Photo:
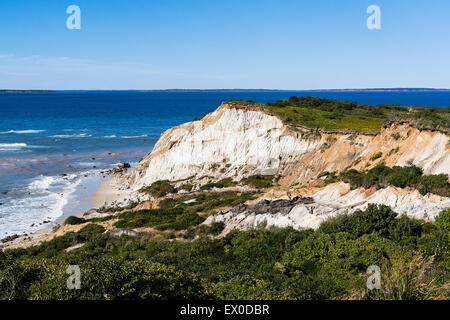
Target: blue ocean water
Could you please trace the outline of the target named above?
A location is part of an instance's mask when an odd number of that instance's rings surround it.
[[[124,161],[134,163],[151,150],[161,133],[168,128],[191,120],[217,108],[222,101],[233,99],[246,99],[262,102],[271,102],[293,96],[314,96],[373,104],[392,104],[424,106],[450,106],[450,91],[415,91],[133,91],[75,91],[53,92],[0,92],[0,238],[8,235],[25,233],[42,227],[73,210],[87,210],[91,204],[87,201],[82,201],[73,195],[94,176],[103,179],[102,171]]]

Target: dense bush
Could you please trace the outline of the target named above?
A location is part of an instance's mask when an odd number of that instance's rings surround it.
[[[411,219],[406,216],[395,218],[397,214],[388,207],[380,205],[371,205],[365,210],[360,210],[351,215],[340,216],[323,223],[317,231],[288,228],[257,229],[246,231],[235,230],[220,238],[209,239],[209,232],[216,234],[223,228],[223,224],[215,224],[202,236],[193,241],[167,241],[150,233],[137,238],[110,237],[100,225],[87,225],[80,232],[67,234],[32,248],[0,251],[0,297],[20,299],[203,299],[207,298],[226,299],[381,299],[450,299],[448,289],[450,265],[450,234],[448,230],[448,213],[440,213],[436,224]],[[151,224],[164,228],[170,224],[186,227],[196,211],[220,204],[212,204],[213,199],[227,202],[239,199],[237,194],[220,195],[215,193],[204,193],[206,204],[201,202],[185,204],[185,197],[178,198],[175,207],[125,213],[123,220],[130,224],[144,219]],[[366,287],[366,268],[371,265],[380,266],[383,276],[381,290],[368,291]],[[80,265],[82,275],[81,290],[66,290],[67,265]],[[66,253],[64,249],[79,243],[85,244],[80,248]],[[205,226],[195,227],[204,230]]]
[[[241,180],[241,183],[247,184],[252,186],[256,188],[267,188],[271,187],[273,182],[274,176],[272,175],[253,175],[248,177]]]
[[[450,185],[447,174],[431,175],[423,175],[422,169],[415,166],[400,167],[396,166],[389,168],[383,164],[379,164],[366,172],[360,172],[354,169],[352,169],[345,171],[340,174],[339,179],[345,182],[350,183],[353,188],[361,187],[368,188],[372,187],[381,188],[391,185],[402,188],[409,187],[417,189],[422,195],[426,195],[428,193],[433,193],[444,196],[450,196]]]
[[[383,236],[387,236],[389,234],[389,230],[396,221],[395,219],[397,215],[389,206],[381,205],[369,204],[366,210],[358,210],[349,215],[342,215],[328,220],[322,223],[319,229],[321,231],[328,234],[340,232],[345,232],[356,237],[362,236],[363,234],[376,233],[382,234]]]
[[[69,217],[65,219],[65,224],[74,225],[81,224],[85,222],[86,222],[85,219],[74,216],[69,216]]]
[[[178,191],[177,190],[170,181],[166,180],[158,180],[160,181],[153,182],[150,186],[144,187],[140,189],[140,192],[148,193],[155,197],[161,197],[166,195],[170,193],[175,193]]]
[[[222,222],[214,222],[210,227],[210,231],[213,235],[217,236],[218,235],[224,230],[225,226],[226,225]]]
[[[196,276],[178,271],[171,267],[139,259],[135,260],[126,260],[120,257],[102,255],[94,259],[79,262],[81,273],[81,290],[68,290],[66,283],[68,277],[66,270],[69,264],[62,260],[37,260],[23,263],[24,268],[33,270],[36,277],[30,284],[26,290],[26,295],[31,299],[47,300],[80,299],[105,299],[109,300],[120,299],[192,299],[207,298],[206,293]]]
[[[237,182],[234,182],[232,178],[225,178],[215,182],[207,183],[201,187],[201,190],[209,190],[213,188],[224,188],[233,186],[237,185]]]
[[[442,210],[436,218],[435,222],[438,227],[443,230],[448,231],[450,232],[450,208],[448,208],[443,210]]]

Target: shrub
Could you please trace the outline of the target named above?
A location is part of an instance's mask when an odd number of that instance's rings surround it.
[[[373,161],[382,157],[382,152],[380,151],[376,153],[371,156],[370,160]]]
[[[195,213],[183,213],[185,214],[178,215],[176,216],[175,221],[172,222],[167,224],[157,226],[156,228],[160,230],[166,230],[170,229],[175,230],[185,230],[192,226],[195,226],[201,223],[205,220],[204,218]]]
[[[161,209],[163,209],[176,206],[178,203],[177,199],[171,198],[167,198],[162,200],[161,200],[158,205]]]
[[[271,187],[273,182],[274,176],[272,175],[263,175],[257,174],[259,175],[253,175],[242,179],[241,182],[242,183],[250,185],[256,188],[267,188]]]
[[[448,181],[448,174],[440,174],[438,175],[432,175],[422,176],[419,180],[417,188],[422,195],[429,193],[434,193],[439,194],[443,196],[450,196],[450,184]]]
[[[390,228],[389,234],[390,238],[395,241],[398,242],[405,238],[410,237],[416,237],[421,235],[422,229],[422,222],[416,219],[412,219],[405,215],[400,216]]]
[[[211,234],[215,235],[216,236],[218,235],[224,230],[225,226],[224,222],[215,222],[210,226],[210,230]]]
[[[423,173],[422,169],[412,165],[413,166],[404,167],[394,166],[388,178],[388,183],[397,187],[404,188],[408,186],[412,186],[416,184],[420,177]]]
[[[218,299],[233,300],[242,300],[259,299],[257,300],[269,299],[273,295],[267,282],[263,280],[253,278],[247,275],[242,276],[237,276],[225,282],[220,282],[213,286],[213,290],[214,294]]]
[[[389,206],[383,205],[369,204],[365,211],[359,210],[350,215],[342,215],[328,220],[322,223],[319,230],[325,233],[347,232],[355,237],[358,237],[365,234],[376,232],[387,236],[389,228],[395,223],[395,218],[397,215]]]
[[[140,189],[140,192],[148,193],[155,197],[161,197],[166,195],[169,193],[176,193],[177,189],[167,180],[158,180],[160,181],[153,182],[150,186],[144,187]]]
[[[333,172],[329,174],[324,181],[324,185],[326,185],[338,182],[338,177],[336,176],[336,172]]]
[[[93,224],[89,224],[84,227],[79,231],[80,235],[86,238],[91,236],[95,234],[101,234],[105,232],[105,228],[102,226],[97,224],[91,223]]]
[[[201,190],[208,190],[214,188],[224,188],[234,186],[238,183],[234,182],[232,178],[225,178],[216,182],[207,183],[201,187]]]
[[[168,267],[157,263],[151,263],[140,259],[129,261],[120,257],[110,256],[100,256],[80,263],[80,268],[82,272],[82,285],[80,290],[68,290],[66,284],[67,278],[66,269],[68,264],[60,260],[38,260],[28,264],[28,268],[39,271],[39,276],[29,285],[28,294],[31,299],[47,300],[76,299],[106,299],[110,300],[121,299],[196,299],[208,297],[197,277],[191,274],[177,271],[172,267]]]
[[[204,218],[200,217],[198,214],[190,212],[185,212],[182,207],[156,209],[142,210],[124,213],[119,216],[119,221],[115,223],[115,227],[120,228],[154,227],[159,230],[166,230],[170,229],[175,230],[183,230],[188,228],[188,227],[197,225],[203,222]]]
[[[194,187],[193,184],[187,183],[183,184],[179,187],[179,190],[191,191],[193,188]]]
[[[345,182],[350,183],[352,188],[362,187],[367,188],[373,187],[380,188],[390,185],[402,188],[409,187],[416,188],[423,195],[429,193],[433,193],[444,196],[450,196],[450,185],[447,174],[431,175],[423,175],[422,169],[413,165],[405,167],[394,166],[392,169],[382,164],[378,164],[378,165],[366,172],[359,172],[354,169],[352,169],[345,171],[340,174],[339,179]]]
[[[443,210],[442,210],[436,218],[435,221],[436,226],[443,230],[448,231],[450,232],[450,208],[448,208]]]
[[[65,224],[74,225],[81,224],[87,221],[85,219],[74,216],[70,216],[65,220]]]

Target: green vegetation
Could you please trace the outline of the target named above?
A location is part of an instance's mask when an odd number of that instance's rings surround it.
[[[140,189],[140,192],[147,193],[148,193],[155,197],[161,197],[166,195],[170,193],[176,193],[177,189],[173,186],[171,182],[167,180],[160,180],[151,184],[151,186],[144,187]]]
[[[252,186],[256,188],[267,188],[272,186],[275,176],[273,175],[263,175],[257,174],[259,175],[253,175],[248,177],[241,180],[241,183],[246,184]]]
[[[243,231],[233,231],[221,239],[212,239],[202,236],[194,241],[169,241],[156,237],[152,232],[136,238],[108,236],[99,225],[91,225],[76,233],[70,233],[32,248],[7,250],[0,253],[0,297],[19,299],[244,299],[449,299],[449,272],[450,232],[443,226],[448,225],[448,212],[440,215],[436,225],[404,216],[395,219],[396,214],[389,207],[371,205],[366,210],[338,217],[325,222],[318,230],[295,230],[291,228]],[[366,288],[367,268],[371,265],[378,265],[382,271],[382,289],[370,291]],[[66,268],[74,264],[79,265],[82,272],[81,290],[68,290]],[[176,218],[182,211],[172,206],[168,215]],[[210,226],[216,235],[224,228],[221,223]],[[63,250],[78,243],[85,243],[83,247],[67,252]],[[183,209],[183,202],[177,202],[178,207]]]
[[[352,102],[336,100],[331,100],[315,97],[290,97],[289,99],[281,100],[271,103],[261,104],[250,101],[232,100],[231,103],[240,103],[249,105],[263,109],[272,114],[279,116],[287,124],[294,125],[301,125],[313,129],[318,128],[331,131],[379,132],[382,124],[394,120],[406,120],[420,128],[427,128],[440,129],[448,132],[450,127],[450,107],[408,107],[393,105],[380,105],[374,106]]]
[[[233,186],[237,185],[237,182],[233,181],[233,179],[231,178],[225,178],[215,182],[207,183],[201,187],[201,190],[209,190],[213,188],[224,188]]]
[[[122,228],[153,227],[159,230],[185,230],[192,226],[196,226],[204,221],[203,215],[208,215],[217,211],[217,209],[231,207],[254,198],[252,193],[245,193],[239,194],[235,192],[207,193],[205,192],[198,195],[192,195],[175,198],[170,198],[162,200],[159,204],[160,208],[158,209],[142,210],[126,212],[118,216],[119,221],[115,223],[115,227]]]
[[[382,157],[382,152],[380,152],[382,151],[378,152],[372,155],[370,159],[372,161],[376,160]]]
[[[179,188],[179,190],[183,190],[188,191],[188,192],[192,190],[194,186],[192,185],[194,184],[186,183],[184,184],[182,184]]]
[[[327,171],[323,172],[318,175],[318,179],[321,178],[325,178],[324,182],[324,186],[329,185],[327,184],[335,183],[339,181],[338,176],[337,176],[335,171],[331,172],[331,173]]]
[[[119,216],[119,221],[115,223],[115,227],[121,228],[154,227],[159,230],[165,230],[169,229],[174,230],[183,230],[188,228],[188,227],[197,225],[204,221],[204,218],[200,217],[198,214],[185,212],[182,208],[170,208],[166,209],[157,209],[133,211],[124,213]]]
[[[210,227],[210,233],[216,236],[220,234],[224,229],[225,228],[225,224],[222,222],[214,222]]]
[[[367,188],[374,187],[379,188],[383,188],[390,185],[402,188],[409,187],[417,189],[423,196],[428,193],[432,193],[444,196],[450,196],[450,184],[448,181],[448,175],[444,174],[434,175],[423,175],[422,169],[415,166],[399,167],[401,166],[388,167],[383,164],[378,164],[377,166],[367,171],[360,172],[354,169],[351,169],[341,173],[338,179],[351,184],[352,188],[362,187]]]
[[[450,208],[448,208],[444,210],[440,212],[440,213],[437,218],[436,216],[436,222],[435,220],[436,226],[437,226],[443,230],[450,232]]]
[[[85,223],[86,221],[85,219],[74,216],[69,216],[69,217],[65,219],[65,224],[74,225]]]

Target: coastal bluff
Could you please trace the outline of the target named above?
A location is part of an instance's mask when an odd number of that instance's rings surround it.
[[[418,128],[406,122],[394,122],[383,125],[378,133],[325,131],[289,125],[279,116],[252,105],[225,102],[219,108],[199,119],[171,128],[163,133],[151,152],[141,160],[135,168],[114,175],[100,187],[95,196],[97,207],[119,207],[151,200],[151,196],[139,191],[157,181],[168,180],[179,186],[187,182],[193,185],[193,191],[198,190],[206,183],[228,178],[237,181],[253,175],[277,175],[277,183],[265,191],[258,199],[289,199],[297,195],[312,198],[314,203],[292,206],[300,216],[313,215],[305,219],[270,219],[272,225],[290,225],[296,227],[316,227],[326,218],[365,207],[370,203],[385,203],[394,209],[413,217],[431,220],[444,208],[450,206],[450,198],[432,195],[421,195],[414,189],[392,187],[377,189],[350,188],[347,183],[337,182],[324,186],[322,173],[341,172],[350,168],[361,171],[368,170],[379,164],[390,166],[416,166],[422,168],[424,174],[450,174],[450,136],[445,132]],[[219,221],[229,221],[236,215],[236,211],[231,211]],[[217,221],[216,217],[209,217],[206,223]],[[239,213],[241,218],[246,211],[242,209]],[[300,205],[308,210],[298,209]]]

